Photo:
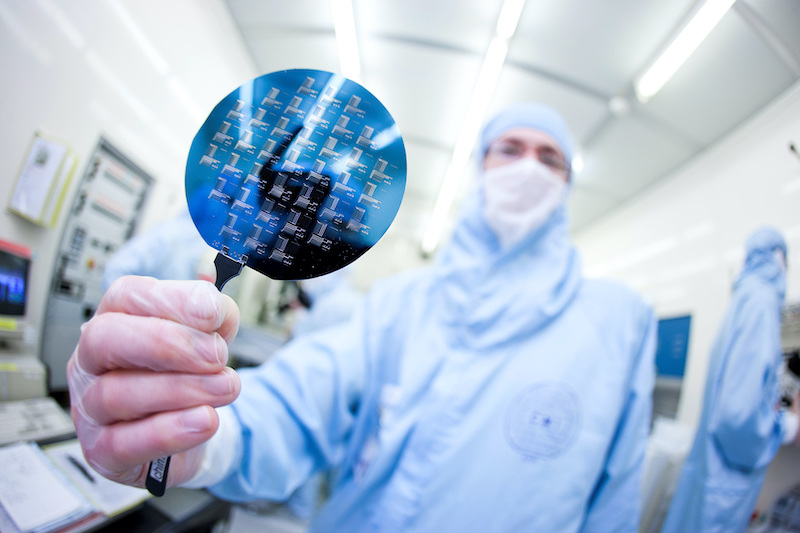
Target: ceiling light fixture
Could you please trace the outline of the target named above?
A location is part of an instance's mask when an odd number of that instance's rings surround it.
[[[608,107],[612,114],[616,116],[623,116],[629,113],[631,108],[631,104],[627,98],[620,96],[615,96],[609,100]]]
[[[341,71],[342,75],[357,82],[360,82],[361,69],[356,34],[352,1],[350,0],[332,0],[331,4],[332,6],[334,26]]]
[[[583,171],[584,167],[584,160],[582,154],[579,152],[574,155],[571,164],[571,168],[572,178],[575,179],[575,176],[579,174]]]
[[[663,86],[682,65],[712,30],[733,4],[736,0],[708,0],[700,8],[695,15],[664,51],[638,80],[635,84],[636,97],[643,103],[647,101],[660,90]]]
[[[509,41],[513,37],[526,0],[505,0],[501,8],[494,36],[490,42],[479,73],[478,78],[465,113],[463,122],[435,204],[433,212],[421,245],[423,254],[428,255],[434,251],[439,241],[447,215],[454,201],[459,184],[463,179],[464,171],[483,122],[508,52]]]

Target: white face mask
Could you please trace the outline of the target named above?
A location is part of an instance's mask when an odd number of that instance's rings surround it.
[[[483,171],[484,215],[486,221],[497,237],[502,247],[506,248],[515,243],[548,220],[555,210],[563,203],[567,190],[567,184],[555,175],[547,166],[531,158],[523,158],[512,163]]]

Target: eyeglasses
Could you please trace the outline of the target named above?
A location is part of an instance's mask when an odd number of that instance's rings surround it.
[[[511,141],[497,141],[489,146],[487,153],[500,159],[509,162],[523,158],[527,152],[532,151],[536,159],[546,166],[557,172],[569,172],[570,166],[560,154],[551,148],[546,146],[541,146],[535,147]]]

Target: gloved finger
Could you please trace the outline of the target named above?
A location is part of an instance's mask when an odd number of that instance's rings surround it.
[[[168,377],[178,372],[193,374],[210,375],[222,372],[227,358],[227,346],[218,333],[203,333],[164,319],[133,316],[114,313],[106,313],[92,319],[84,328],[79,343],[67,365],[67,377],[74,422],[84,426],[83,436],[89,438],[101,432],[103,425],[115,419],[113,411],[108,411],[102,404],[110,401],[112,406],[123,400],[119,391],[100,387],[97,394],[87,398],[88,393],[97,387],[101,376],[110,371],[121,369],[158,371]],[[142,410],[134,397],[129,397],[131,410],[135,412]],[[169,388],[169,380],[164,379],[167,384],[164,392],[175,396],[181,391]],[[117,328],[103,327],[107,320],[121,325]],[[149,372],[154,380],[159,372]],[[100,416],[102,420],[96,420],[94,416]]]
[[[157,317],[185,324],[190,327],[205,332],[221,331],[223,338],[227,338],[238,329],[238,309],[232,299],[222,294],[208,281],[169,280],[160,281],[153,278],[136,276],[124,276],[113,283],[103,297],[96,313],[98,315],[105,313],[122,313],[131,315]]]
[[[219,373],[209,374],[156,373],[143,371],[116,370],[103,374],[86,390],[81,400],[84,414],[100,425],[107,425],[122,421],[136,420],[159,412],[174,411],[204,405],[219,407],[229,404],[238,396],[241,384],[238,375],[233,369],[225,368]]]
[[[223,302],[223,306],[225,317],[220,327],[216,330],[229,346],[238,332],[240,321],[240,311],[234,300],[228,295],[222,294]]]
[[[151,461],[166,456],[175,456],[199,446],[213,436],[219,425],[218,415],[210,406],[200,406],[185,410],[161,413],[142,419],[100,427],[100,431],[92,426],[86,436],[84,421],[79,416],[76,430],[86,459],[95,470],[107,478],[125,484],[143,487],[148,466]],[[198,466],[197,461],[187,463],[186,457],[175,457],[175,464],[170,464],[170,485],[190,478]]]
[[[106,312],[96,316],[83,326],[76,351],[80,359],[80,367],[89,374],[96,375],[115,369],[147,369],[159,372],[218,373],[228,361],[228,345],[218,332],[205,332],[165,319]]]

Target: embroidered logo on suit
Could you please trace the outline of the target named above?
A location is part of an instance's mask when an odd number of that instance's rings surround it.
[[[578,397],[566,383],[554,381],[545,381],[528,386],[514,398],[505,416],[504,425],[506,439],[513,450],[529,459],[553,459],[564,453],[574,442],[580,430],[581,422],[581,411]]]

